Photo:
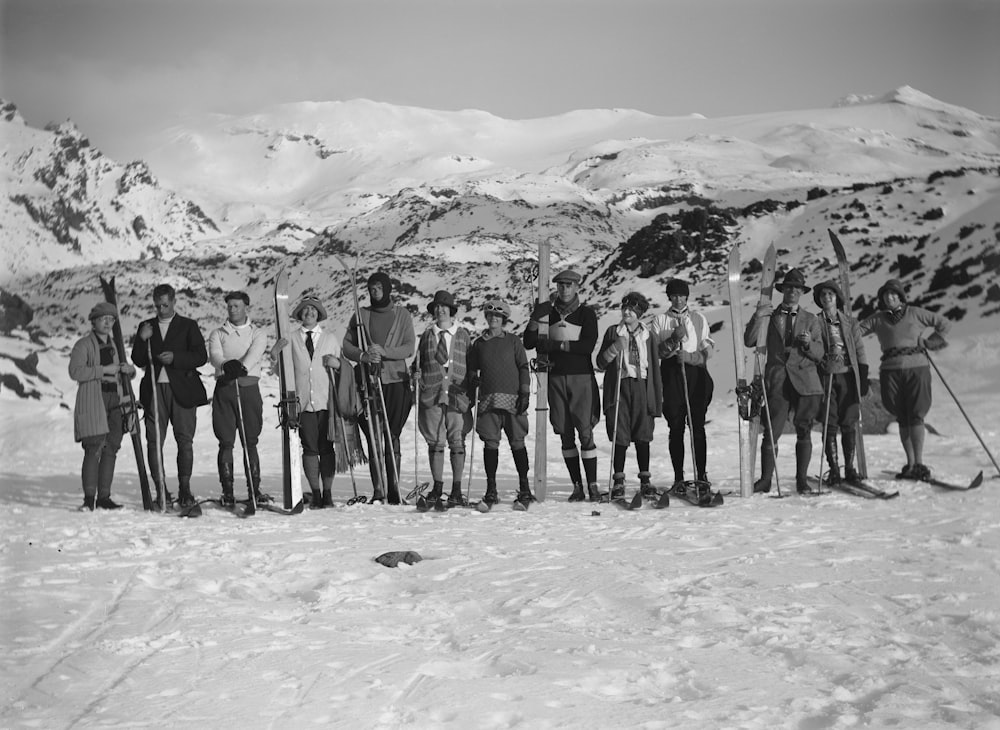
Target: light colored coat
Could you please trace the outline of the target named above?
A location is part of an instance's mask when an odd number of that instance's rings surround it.
[[[68,369],[70,377],[79,384],[74,409],[74,441],[79,442],[88,437],[99,436],[109,433],[109,426],[101,386],[104,376],[104,368],[100,363],[100,343],[95,333],[91,332],[76,342],[71,352]],[[114,381],[117,386],[119,398],[123,397],[120,379],[116,377]],[[112,348],[114,365],[120,363],[116,349]]]

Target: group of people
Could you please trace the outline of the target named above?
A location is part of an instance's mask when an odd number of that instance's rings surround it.
[[[248,490],[259,503],[271,499],[261,489],[261,469],[257,446],[264,420],[259,378],[285,348],[291,348],[303,466],[311,508],[332,507],[332,485],[338,468],[337,445],[357,426],[367,439],[374,499],[400,503],[401,434],[416,401],[416,424],[425,443],[433,484],[425,499],[453,506],[465,503],[462,486],[468,436],[474,428],[481,441],[485,487],[481,500],[491,505],[500,501],[496,481],[501,440],[506,438],[518,476],[517,501],[532,502],[527,447],[531,365],[528,349],[545,356],[550,425],[561,440],[561,453],[572,485],[571,502],[623,498],[627,450],[633,446],[640,492],[655,495],[649,460],[656,417],[666,418],[674,491],[690,484],[708,485],[705,421],[714,385],[707,366],[715,347],[706,315],[689,307],[690,285],[677,277],[666,284],[669,308],[648,320],[649,300],[639,292],[628,292],[620,302],[620,319],[600,336],[595,310],[580,300],[581,275],[570,268],[554,276],[555,295],[536,305],[521,336],[507,331],[512,311],[504,300],[490,297],[481,305],[486,328],[476,334],[455,320],[459,307],[450,291],[437,291],[426,308],[433,320],[418,338],[408,309],[392,302],[392,281],[380,271],[367,279],[369,306],[359,307],[341,337],[329,326],[323,302],[305,295],[292,310],[293,330],[268,349],[266,332],[250,320],[250,297],[242,290],[225,294],[226,323],[210,332],[207,346],[197,322],[175,313],[176,291],[162,283],[151,292],[156,315],[140,324],[132,343],[131,362],[146,371],[139,387],[156,500],[172,501],[159,460],[168,424],[176,441],[178,501],[183,508],[197,501],[191,490],[197,408],[210,402],[197,369],[211,362],[216,383],[211,403],[222,505],[235,504],[233,453],[237,436],[244,443]],[[930,369],[922,351],[942,347],[948,324],[940,315],[909,305],[901,282],[890,279],[878,292],[880,312],[860,323],[845,311],[844,295],[833,280],[814,287],[818,315],[800,308],[799,299],[810,290],[801,271],[791,268],[776,287],[784,298],[776,311],[767,301],[759,305],[744,332],[745,344],[753,348],[766,326],[767,357],[762,378],[768,404],[756,492],[770,491],[777,445],[785,421],[791,418],[796,430],[796,487],[806,492],[813,422],[824,417],[830,479],[840,479],[836,439],[839,429],[844,457],[844,479],[858,479],[854,463],[860,403],[868,388],[868,368],[861,336],[875,332],[882,347],[881,382],[883,404],[897,418],[907,461],[899,477],[921,479],[929,475],[922,462],[923,420],[930,406]],[[111,335],[118,314],[114,305],[102,301],[90,313],[92,331],[75,343],[68,372],[79,385],[74,413],[75,439],[83,444],[83,509],[118,509],[110,494],[115,462],[126,429],[122,417],[123,385],[137,370],[119,357]],[[612,447],[610,495],[600,489],[594,430],[603,415]],[[691,480],[685,480],[685,434],[691,442]],[[604,373],[603,399],[599,392],[594,366]],[[445,451],[451,476],[451,489],[445,494]]]

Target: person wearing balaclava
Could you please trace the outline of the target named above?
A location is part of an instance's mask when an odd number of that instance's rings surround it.
[[[348,359],[361,365],[361,375],[365,377],[372,394],[371,406],[375,409],[376,424],[367,424],[367,417],[363,418],[362,427],[368,440],[369,450],[369,462],[373,483],[372,501],[388,500],[389,504],[399,504],[400,436],[413,406],[413,397],[406,360],[414,355],[416,340],[412,319],[406,308],[391,303],[392,284],[387,274],[380,271],[371,275],[367,282],[370,305],[360,308],[360,322],[357,315],[352,316],[344,338],[342,352]],[[371,458],[374,443],[380,441],[386,444],[382,461]],[[378,460],[385,465],[386,480],[384,486],[379,473]],[[382,419],[387,423],[391,436],[391,444],[385,437]],[[380,430],[374,433],[373,425]]]
[[[931,383],[930,364],[925,354],[926,350],[934,351],[947,346],[944,337],[950,326],[945,318],[928,310],[908,304],[904,286],[899,279],[889,279],[878,291],[877,297],[880,311],[861,322],[862,336],[875,333],[883,352],[880,367],[880,384],[882,404],[898,421],[900,438],[907,462],[895,477],[901,479],[926,480],[931,478],[931,471],[923,463],[923,451],[925,432],[924,419],[931,406]]]

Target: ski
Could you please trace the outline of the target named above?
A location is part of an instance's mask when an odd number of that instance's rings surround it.
[[[664,490],[652,504],[654,509],[663,509],[669,507],[670,501],[669,490]]]
[[[550,365],[547,353],[539,353],[532,364],[537,381],[534,468],[533,477],[535,498],[540,501],[544,501],[546,497],[547,467],[546,438],[548,426],[548,372]],[[539,243],[537,293],[537,304],[543,304],[549,300],[550,253],[550,242],[542,239]],[[539,323],[538,337],[548,337],[548,323]]]
[[[716,507],[724,504],[724,499],[721,492],[712,490],[710,485],[704,482],[686,481],[683,484],[670,488],[669,493],[695,506],[702,507]]]
[[[521,499],[515,499],[511,508],[515,511],[528,511],[532,499],[519,500]]]
[[[743,341],[743,324],[741,278],[741,265],[738,244],[735,244],[731,250],[728,261],[728,288],[735,363],[738,431],[739,435],[740,490],[743,497],[750,497],[753,492],[753,473],[751,461],[751,446],[749,425],[752,401],[751,388],[747,380],[745,351]]]
[[[864,481],[857,481],[849,482],[844,480],[835,482],[825,482],[832,488],[847,493],[867,499],[879,499],[886,500],[895,498],[899,496],[899,490],[889,492]]]
[[[487,513],[491,511],[492,507],[490,503],[483,501],[475,503],[474,507],[478,512],[483,513]]]
[[[853,309],[850,291],[850,272],[845,250],[837,235],[829,228],[828,234],[833,246],[837,260],[840,286],[845,299],[845,313],[850,315]],[[856,453],[858,474],[863,480],[868,477],[867,463],[863,438],[863,424],[860,405],[861,397],[861,389],[860,374],[857,362],[852,360],[851,366],[854,377],[856,389],[859,400],[859,418],[856,430]]]
[[[941,488],[959,491],[966,491],[975,489],[981,486],[984,480],[984,475],[981,470],[968,484],[958,484],[941,480],[934,478],[919,480],[900,478],[896,477],[895,472],[884,470],[883,473],[891,476],[900,481],[910,481],[918,483],[924,483]]]
[[[767,352],[767,333],[770,317],[764,319],[758,334],[754,356],[754,377],[752,387],[752,394],[754,398],[767,397],[763,392],[764,368],[766,364]],[[766,249],[761,277],[758,305],[772,302],[776,264],[776,251],[772,242]],[[751,449],[750,454],[751,474],[755,473],[755,462],[759,450],[757,442],[762,430],[761,417],[768,417],[767,413],[761,414],[759,407],[751,410]]]
[[[243,518],[250,517],[262,510],[286,516],[301,514],[304,510],[304,502],[300,502],[291,509],[285,509],[271,503],[255,503],[249,500],[238,500],[232,505],[224,505],[219,498],[206,498],[195,503],[200,508],[201,504],[212,504],[224,511],[232,513],[238,517]]]
[[[132,440],[143,507],[147,512],[154,509],[139,424],[138,405],[131,378],[122,373],[120,377],[123,386],[124,398],[120,405],[122,411],[123,425]],[[116,351],[120,362],[127,362],[121,325],[121,311],[115,321],[112,332]],[[118,307],[114,276],[107,280],[100,276],[100,283],[106,301]]]
[[[284,509],[290,512],[303,503],[301,447],[298,431],[299,403],[295,385],[291,345],[289,344],[280,351],[278,362],[279,388],[279,422],[282,432],[282,476]],[[291,335],[288,308],[288,278],[286,270],[282,268],[276,276],[274,286],[274,302],[277,339],[289,339]]]
[[[426,491],[430,488],[430,482],[427,481],[420,483],[407,493],[403,499],[404,504],[408,504],[412,502],[416,499],[422,497]]]
[[[627,500],[623,497],[611,500],[613,504],[621,509],[629,511],[641,509],[643,505],[643,502],[641,492],[637,490],[632,500]]]

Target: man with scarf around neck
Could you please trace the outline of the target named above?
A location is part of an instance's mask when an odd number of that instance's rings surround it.
[[[882,404],[898,421],[900,438],[906,457],[906,464],[896,476],[902,479],[926,480],[930,478],[930,471],[923,463],[923,449],[925,434],[924,419],[932,403],[930,365],[924,352],[939,350],[947,345],[944,337],[950,326],[945,318],[927,310],[907,304],[905,288],[900,280],[890,278],[878,291],[879,312],[861,322],[862,335],[876,334],[881,347],[880,382]],[[927,335],[929,328],[935,331]]]
[[[462,478],[465,461],[465,437],[473,429],[469,393],[471,389],[467,361],[472,339],[469,331],[453,320],[457,310],[452,293],[439,289],[427,306],[427,311],[434,316],[435,322],[428,326],[420,337],[414,369],[415,376],[420,378],[418,409],[418,425],[420,433],[427,443],[433,486],[425,499],[432,504],[443,499],[444,451],[448,447],[452,476],[452,487],[447,501],[448,507],[462,506],[465,502],[462,490]]]
[[[81,472],[84,500],[81,510],[118,509],[122,506],[111,500],[111,488],[117,456],[125,430],[120,404],[124,394],[121,383],[121,373],[130,378],[137,372],[131,364],[120,362],[112,336],[112,330],[118,314],[114,304],[102,302],[93,307],[89,315],[92,331],[75,343],[71,352],[68,369],[70,376],[78,385],[74,411],[74,439],[83,446],[84,456]]]
[[[761,449],[761,477],[754,485],[754,492],[769,492],[775,466],[771,446],[772,433],[775,451],[785,423],[791,415],[796,434],[796,489],[801,494],[811,492],[807,479],[812,452],[811,428],[818,415],[823,393],[823,389],[816,366],[824,356],[822,327],[817,316],[800,308],[799,303],[802,294],[810,291],[800,270],[792,267],[775,287],[783,296],[782,304],[774,312],[770,302],[760,303],[745,328],[744,339],[746,347],[756,347],[763,319],[769,318],[766,334],[767,355],[764,372],[764,385],[771,422],[764,422]]]
[[[476,431],[483,443],[483,460],[486,477],[486,492],[481,500],[491,506],[499,502],[496,483],[501,435],[506,434],[518,476],[519,488],[516,500],[527,503],[534,499],[529,486],[529,458],[525,442],[529,427],[530,369],[526,352],[520,338],[503,330],[511,315],[510,305],[499,299],[489,299],[484,304],[483,311],[488,327],[473,343],[469,353],[468,366],[478,387]]]
[[[650,444],[653,438],[654,420],[658,414],[663,395],[654,335],[639,319],[648,311],[649,301],[639,292],[629,292],[623,298],[621,304],[622,319],[620,323],[613,325],[606,330],[597,358],[597,367],[604,371],[603,396],[603,408],[608,436],[613,444],[611,500],[624,498],[625,467],[626,453],[630,443],[634,443],[641,493],[645,496],[655,496],[655,488],[651,485],[650,462]]]
[[[332,329],[323,327],[321,323],[327,319],[327,313],[321,301],[316,296],[304,296],[291,313],[291,318],[298,321],[292,327],[288,339],[280,338],[271,349],[272,367],[276,367],[282,348],[291,346],[295,391],[299,401],[299,419],[298,428],[302,451],[303,471],[310,489],[309,509],[320,509],[333,506],[332,487],[336,469],[334,441],[337,427],[331,401],[331,372],[341,370],[341,341]]]
[[[197,424],[197,408],[209,402],[198,369],[208,361],[206,344],[196,321],[175,313],[176,291],[168,284],[160,284],[153,288],[152,298],[156,316],[141,323],[133,342],[131,357],[133,363],[146,371],[140,385],[140,401],[145,411],[147,455],[156,490],[155,505],[160,503],[161,489],[166,490],[166,484],[159,484],[159,475],[165,473],[158,463],[168,424],[172,424],[177,450],[176,462],[178,473],[179,499],[181,506],[187,506],[197,501],[189,490],[194,458],[193,442]],[[155,424],[152,403],[153,388],[157,389],[159,423]],[[170,491],[164,491],[165,503],[171,503]],[[160,438],[158,447],[155,435],[158,427]],[[153,354],[151,362],[148,350]]]
[[[239,431],[238,424],[239,414],[242,413],[243,432],[255,498],[258,503],[269,501],[260,491],[261,472],[257,446],[263,423],[263,404],[259,386],[262,361],[265,355],[267,342],[266,332],[252,323],[248,317],[249,296],[240,290],[225,294],[228,321],[210,333],[208,343],[209,361],[215,370],[216,386],[212,401],[212,416],[213,430],[219,443],[217,464],[222,493],[221,502],[225,507],[236,504],[233,490],[234,479],[233,454],[235,442]],[[237,405],[237,383],[240,403]]]
[[[669,428],[669,450],[674,473],[673,490],[683,489],[685,453],[685,431],[689,414],[694,451],[692,461],[694,468],[693,479],[707,483],[707,441],[705,429],[706,414],[714,392],[714,382],[707,368],[707,361],[715,349],[707,319],[702,313],[691,310],[687,305],[691,287],[685,280],[674,278],[667,283],[665,291],[672,305],[666,312],[654,318],[651,327],[656,344],[662,383],[662,411]],[[684,389],[685,377],[687,384],[686,399]],[[689,402],[691,413],[687,412]]]
[[[817,285],[814,290],[813,299],[820,309],[825,355],[818,367],[822,380],[829,384],[830,402],[821,404],[820,416],[830,413],[825,427],[826,437],[824,447],[829,466],[829,483],[838,483],[841,479],[837,456],[837,434],[839,426],[844,459],[844,479],[850,483],[859,482],[859,476],[854,465],[857,437],[856,429],[860,418],[860,400],[869,392],[868,366],[860,328],[858,321],[844,311],[845,299],[836,281],[828,281]],[[853,364],[858,368],[858,381],[856,384],[853,374]]]
[[[525,348],[548,354],[551,367],[548,379],[548,393],[550,422],[556,434],[560,436],[563,456],[573,485],[570,501],[584,501],[585,497],[580,462],[582,458],[590,501],[600,501],[601,496],[597,480],[597,452],[592,429],[600,420],[600,398],[592,362],[592,354],[597,344],[598,330],[596,314],[592,308],[579,302],[579,292],[583,276],[571,269],[560,272],[552,279],[558,289],[553,299],[538,304],[532,314],[522,338]],[[548,337],[539,336],[539,322],[548,322]],[[574,441],[578,432],[580,440],[580,451]]]
[[[350,361],[358,363],[364,368],[372,368],[377,374],[383,393],[386,411],[385,415],[392,438],[386,445],[384,457],[387,481],[384,494],[379,479],[376,459],[368,459],[373,483],[373,501],[381,501],[387,496],[390,504],[399,504],[398,481],[401,457],[400,436],[413,405],[413,399],[406,360],[414,355],[416,338],[411,316],[404,307],[393,305],[390,298],[393,285],[385,272],[376,272],[366,281],[371,305],[360,308],[361,322],[368,342],[364,351],[359,347],[357,315],[351,317],[343,343],[343,353]],[[371,425],[361,418],[362,427],[368,440],[370,455],[375,441],[371,432]]]

